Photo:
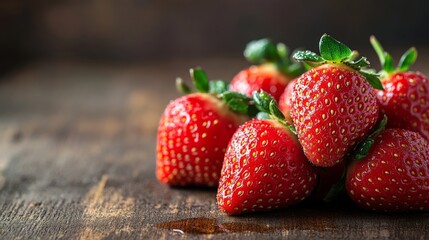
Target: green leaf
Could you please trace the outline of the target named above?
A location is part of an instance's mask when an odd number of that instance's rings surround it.
[[[368,67],[370,64],[366,57],[361,57],[360,59],[356,61],[350,60],[346,60],[345,62],[346,64],[354,69],[359,70],[362,68]]]
[[[276,66],[278,70],[285,74],[287,76],[293,78],[299,77],[301,75],[305,72],[306,72],[306,68],[305,68],[304,64],[296,62],[290,63],[292,62],[277,62]]]
[[[288,70],[289,76],[290,76],[294,78],[298,77],[307,71],[307,70],[303,64],[299,63],[292,63],[294,64],[290,64],[287,68],[287,72]]]
[[[354,49],[348,58],[350,60],[354,60],[359,56],[359,52],[355,50]]]
[[[251,117],[255,117],[258,112],[254,104],[251,103],[252,99],[252,98],[240,93],[231,91],[226,91],[218,95],[218,97],[222,98],[227,104],[229,108],[233,111],[240,113],[244,113]]]
[[[383,86],[379,78],[379,75],[372,72],[371,70],[367,69],[361,69],[359,72],[363,75],[370,84],[372,86],[376,89],[383,90],[384,90]]]
[[[385,52],[382,46],[379,41],[378,41],[374,35],[373,35],[371,36],[370,37],[370,42],[374,49],[380,61],[381,66],[384,66],[385,60]]]
[[[180,93],[185,94],[191,93],[192,91],[188,85],[183,81],[184,80],[180,78],[176,78],[176,88]]]
[[[324,64],[326,61],[320,56],[315,53],[308,50],[304,51],[297,51],[293,56],[294,59],[299,62],[304,62],[309,65],[312,66],[318,66]]]
[[[228,85],[225,81],[219,80],[213,80],[209,81],[209,93],[220,94],[228,90]]]
[[[208,92],[209,90],[209,81],[207,76],[204,70],[197,68],[195,69],[190,69],[190,74],[195,86],[199,92]]]
[[[248,108],[248,104],[242,100],[241,99],[237,99],[234,98],[230,99],[226,102],[228,106],[232,111],[240,113],[247,113]]]
[[[295,135],[297,135],[297,132],[293,124],[291,124],[286,121],[283,123],[283,124],[287,126],[291,132]]]
[[[220,93],[220,97],[228,101],[229,100],[234,98],[237,99],[241,99],[239,100],[250,102],[252,99],[248,97],[249,96],[236,92],[230,91],[226,91],[221,94]]]
[[[257,108],[261,111],[263,112],[270,113],[269,106],[270,103],[273,98],[272,97],[272,96],[262,90],[260,92],[256,91],[253,92],[253,99]]]
[[[270,102],[269,106],[270,114],[281,120],[285,120],[285,116],[283,114],[279,109],[277,102],[276,102],[273,98]]]
[[[255,63],[271,62],[276,61],[281,59],[279,55],[277,47],[270,39],[264,38],[265,39],[256,40],[249,42],[246,47],[244,53],[245,58],[250,62]]]
[[[248,111],[248,106],[251,99],[245,95],[244,95],[240,93],[229,91],[225,91],[218,96],[223,99],[227,104],[230,109],[235,112],[242,113],[247,113]]]
[[[321,56],[326,60],[334,61],[338,61],[347,58],[352,54],[352,50],[344,44],[326,34],[324,34],[321,38],[319,44],[319,48]]]
[[[392,57],[391,56],[389,53],[385,52],[384,62],[383,67],[384,71],[388,73],[392,73],[395,69],[395,68]]]
[[[247,114],[249,117],[253,117],[257,116],[258,112],[259,114],[259,109],[256,107],[254,103],[250,102],[248,106]]]
[[[346,171],[344,170],[342,175],[340,179],[334,184],[326,195],[323,200],[324,202],[328,203],[333,201],[344,192],[345,188],[346,178]]]
[[[283,113],[279,110],[278,105],[275,99],[270,95],[262,90],[259,92],[255,91],[254,93],[253,91],[253,99],[257,108],[263,113],[258,113],[258,117],[260,114],[265,120],[267,115],[269,115],[270,119],[272,119],[276,120],[280,123],[287,127],[292,133],[296,135],[296,131],[293,125],[288,123],[285,119]]]
[[[289,51],[288,47],[284,44],[282,43],[278,43],[276,47],[277,47],[277,52],[280,59],[287,59],[289,55]]]
[[[357,150],[354,158],[357,160],[361,160],[365,158],[367,156],[375,141],[372,139],[368,139],[362,142],[357,146]]]
[[[407,71],[412,64],[416,61],[417,57],[417,52],[416,48],[412,47],[403,54],[400,60],[398,65],[398,69],[400,72]]]

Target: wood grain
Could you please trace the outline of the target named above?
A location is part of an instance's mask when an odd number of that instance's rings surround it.
[[[170,188],[157,182],[154,174],[156,129],[159,118],[168,101],[177,96],[173,84],[176,75],[187,76],[187,68],[203,63],[211,77],[228,79],[239,69],[244,66],[244,62],[218,59],[181,62],[165,62],[142,66],[136,65],[129,66],[87,63],[43,63],[31,65],[7,76],[3,76],[0,87],[0,239],[176,239],[183,236],[192,239],[233,239],[237,238],[264,239],[294,238],[299,239],[429,239],[429,214],[384,215],[363,211],[350,203],[321,206],[304,204],[275,212],[235,217],[230,217],[219,212],[215,200],[215,189],[182,189]],[[223,229],[206,234],[188,233],[166,227],[168,222],[182,220],[191,222],[196,218],[205,218],[207,222]]]

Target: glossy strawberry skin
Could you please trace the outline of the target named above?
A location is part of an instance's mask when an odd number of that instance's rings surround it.
[[[379,211],[393,212],[408,211],[429,211],[429,143],[418,133],[402,129],[387,129],[376,138],[373,146],[368,155],[362,160],[353,162],[350,166],[347,175],[346,184],[346,188],[352,200],[364,208]]]
[[[357,143],[365,137],[376,123],[378,116],[378,105],[373,88],[366,80],[363,76],[353,69],[341,65],[333,64],[326,64],[321,66],[314,68],[302,75],[298,78],[292,93],[292,106],[290,114],[295,126],[301,144],[308,159],[317,166],[327,167],[335,165],[342,161],[346,154],[350,152]]]
[[[418,72],[411,72],[407,71],[394,74],[383,79],[382,81],[385,91],[377,90],[377,98],[380,105],[380,110],[389,118],[388,127],[393,128],[403,128],[418,132],[429,141],[429,80],[422,74]]]
[[[244,94],[251,97],[253,92],[256,91],[263,90],[271,95],[278,101],[280,97],[288,83],[289,79],[287,78],[275,68],[275,66],[268,64],[263,64],[265,65],[253,66],[238,73],[233,79],[230,84],[230,90]]]
[[[205,93],[195,93],[178,98],[169,104],[166,108],[161,118],[158,129],[156,174],[158,179],[162,182],[174,186],[206,186],[213,187],[217,186],[224,156],[225,150],[231,137],[242,121],[237,115],[228,110],[227,106],[213,96]]]
[[[264,211],[287,206],[301,201],[309,195],[317,183],[317,170],[306,159],[295,136],[283,126],[271,120],[251,120],[242,125],[231,139],[226,152],[217,195],[217,201],[221,210],[229,214],[240,214],[248,212]]]
[[[291,81],[290,81],[288,85],[286,87],[284,91],[280,97],[279,102],[279,108],[284,115],[286,119],[289,123],[292,123],[293,122],[291,117],[290,116],[290,112],[292,105],[291,100],[292,96],[292,92],[294,87],[296,83],[296,79],[295,79]]]

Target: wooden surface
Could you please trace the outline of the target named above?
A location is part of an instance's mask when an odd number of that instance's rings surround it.
[[[2,77],[0,83],[0,239],[176,239],[180,237],[225,239],[243,238],[258,239],[294,238],[305,239],[429,239],[429,214],[386,215],[362,211],[351,203],[323,206],[301,205],[276,212],[235,217],[230,217],[219,212],[215,200],[215,190],[193,189],[173,189],[158,183],[154,175],[156,130],[160,115],[169,100],[177,96],[173,83],[176,76],[187,77],[187,69],[199,63],[206,69],[210,77],[228,79],[245,64],[237,61],[220,59],[207,61],[168,62],[132,66],[116,64],[72,63],[41,63],[28,66]]]

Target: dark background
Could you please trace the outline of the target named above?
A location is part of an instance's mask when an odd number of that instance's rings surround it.
[[[352,48],[374,57],[368,41],[369,35],[374,34],[380,39],[386,49],[394,49],[402,52],[412,45],[420,49],[428,48],[429,41],[429,1],[421,0],[346,1],[342,0],[314,1],[284,1],[238,0],[234,1],[168,0],[159,1],[151,0],[73,0],[42,0],[38,1],[0,0],[0,7],[0,62],[0,71],[4,72],[30,62],[44,60],[70,59],[126,62],[130,61],[145,62],[174,59],[225,57],[234,57],[239,58],[246,43],[255,38],[267,37],[284,42],[292,48],[305,47],[316,50],[319,37],[326,32],[346,43]]]

